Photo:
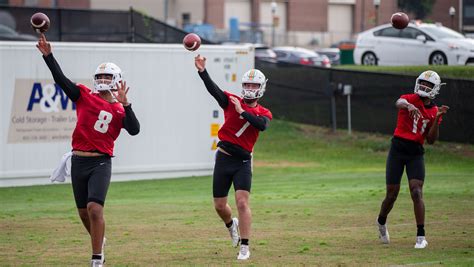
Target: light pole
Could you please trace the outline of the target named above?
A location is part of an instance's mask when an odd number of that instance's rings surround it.
[[[374,0],[373,2],[375,9],[375,26],[378,26],[379,20],[379,10],[380,2],[382,1],[378,0]]]
[[[455,30],[454,29],[454,17],[456,13],[456,11],[454,7],[452,5],[449,9],[449,14],[451,18],[451,29]]]
[[[275,45],[275,20],[276,16],[277,4],[275,1],[272,1],[271,4],[272,22],[272,41],[271,43],[273,48]]]
[[[165,0],[164,3],[164,22],[167,23],[168,23],[168,0]]]

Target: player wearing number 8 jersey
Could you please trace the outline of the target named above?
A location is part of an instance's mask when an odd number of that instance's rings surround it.
[[[391,147],[388,156],[386,166],[386,196],[382,203],[379,215],[376,222],[378,227],[379,237],[383,243],[388,244],[390,240],[386,223],[387,217],[392,208],[400,190],[400,182],[405,167],[409,183],[409,187],[414,207],[415,216],[417,225],[417,235],[415,248],[425,248],[428,243],[425,238],[424,222],[425,212],[424,202],[422,196],[422,191],[425,175],[424,156],[423,158],[424,150],[423,146],[425,138],[429,144],[434,144],[439,134],[439,125],[442,120],[442,115],[446,113],[449,107],[445,106],[437,107],[433,100],[438,93],[442,84],[440,78],[436,72],[432,71],[424,71],[416,80],[414,94],[409,94],[403,95],[396,101],[396,106],[399,110],[397,124],[391,143]]]
[[[240,250],[237,259],[246,260],[250,257],[249,240],[251,225],[251,214],[249,202],[252,175],[251,160],[253,148],[260,131],[264,131],[268,126],[272,116],[270,111],[257,103],[264,93],[267,80],[259,70],[251,69],[242,76],[242,98],[227,92],[223,92],[211,79],[205,68],[205,58],[198,55],[195,59],[195,65],[201,78],[210,94],[216,99],[219,105],[224,111],[224,123],[218,133],[219,141],[213,176],[213,185],[214,207],[220,217],[228,228],[232,241],[232,245],[236,248],[241,241]],[[234,185],[235,197],[239,219],[232,217],[232,212],[227,200],[228,192],[232,184]]]
[[[90,235],[92,243],[92,253],[91,266],[102,266],[105,260],[103,248],[105,244],[105,224],[103,216],[103,208],[111,176],[111,157],[113,156],[114,142],[119,135],[122,128],[126,129],[129,134],[134,135],[139,133],[140,126],[131,107],[127,97],[128,88],[122,78],[121,70],[114,63],[104,63],[98,66],[94,76],[94,86],[93,91],[84,85],[71,82],[62,72],[51,51],[51,46],[42,33],[37,45],[56,82],[71,100],[76,103],[77,121],[72,137],[71,179],[75,200],[79,215],[84,226]]]

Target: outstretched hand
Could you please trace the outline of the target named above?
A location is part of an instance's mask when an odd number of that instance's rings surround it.
[[[195,65],[199,72],[203,72],[205,70],[206,58],[201,56],[200,55],[199,53],[195,58]]]
[[[126,86],[126,81],[121,80],[121,81],[116,84],[117,88],[117,93],[116,98],[118,102],[122,103],[123,106],[127,106],[131,104],[128,101],[127,94],[129,90],[129,87]]]
[[[419,109],[413,105],[411,104],[409,104],[407,108],[409,113],[410,118],[414,119],[415,120],[419,120],[417,119],[422,118],[422,115]]]
[[[446,114],[449,109],[449,107],[445,105],[442,105],[442,106],[438,108],[438,111],[436,116],[440,116],[444,114]]]
[[[40,36],[39,40],[36,46],[38,49],[43,55],[44,56],[48,56],[50,53],[51,55],[51,46],[49,42],[46,39],[45,35],[42,33]]]
[[[234,105],[236,112],[240,114],[244,112],[245,111],[242,107],[240,101],[236,97],[232,96],[229,96],[230,100]]]

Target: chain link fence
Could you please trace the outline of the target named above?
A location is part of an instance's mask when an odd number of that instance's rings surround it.
[[[343,70],[304,66],[293,64],[277,64],[260,61],[256,61],[256,68],[260,69],[269,80],[263,103],[271,109],[275,116],[293,121],[336,128],[348,128],[348,106],[347,95],[344,95],[343,88],[351,88],[352,92],[350,96],[351,126],[355,130],[393,134],[396,125],[397,113],[395,102],[402,94],[413,93],[416,76]],[[474,97],[474,81],[469,80],[442,78],[445,83],[435,101],[438,106],[443,105],[451,106],[449,112],[444,116],[440,131],[440,140],[470,143],[474,143],[474,106],[471,102]]]
[[[132,9],[128,11],[94,10],[60,9],[43,8],[15,7],[0,5],[0,23],[12,29],[21,34],[35,35],[30,24],[30,19],[33,14],[37,12],[45,13],[50,19],[51,23],[50,27],[46,34],[48,39],[52,41],[91,42],[126,42],[149,43],[181,43],[187,32],[175,27],[169,25]],[[211,42],[202,38],[202,44],[211,44]]]

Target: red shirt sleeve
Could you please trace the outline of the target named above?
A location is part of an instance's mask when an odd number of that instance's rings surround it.
[[[264,116],[270,119],[271,121],[272,119],[272,114],[269,109],[264,108],[262,113],[261,116]]]
[[[413,104],[415,101],[415,97],[417,97],[417,95],[413,94],[404,94],[406,95],[401,95],[400,98],[402,99],[406,99],[409,103]]]

